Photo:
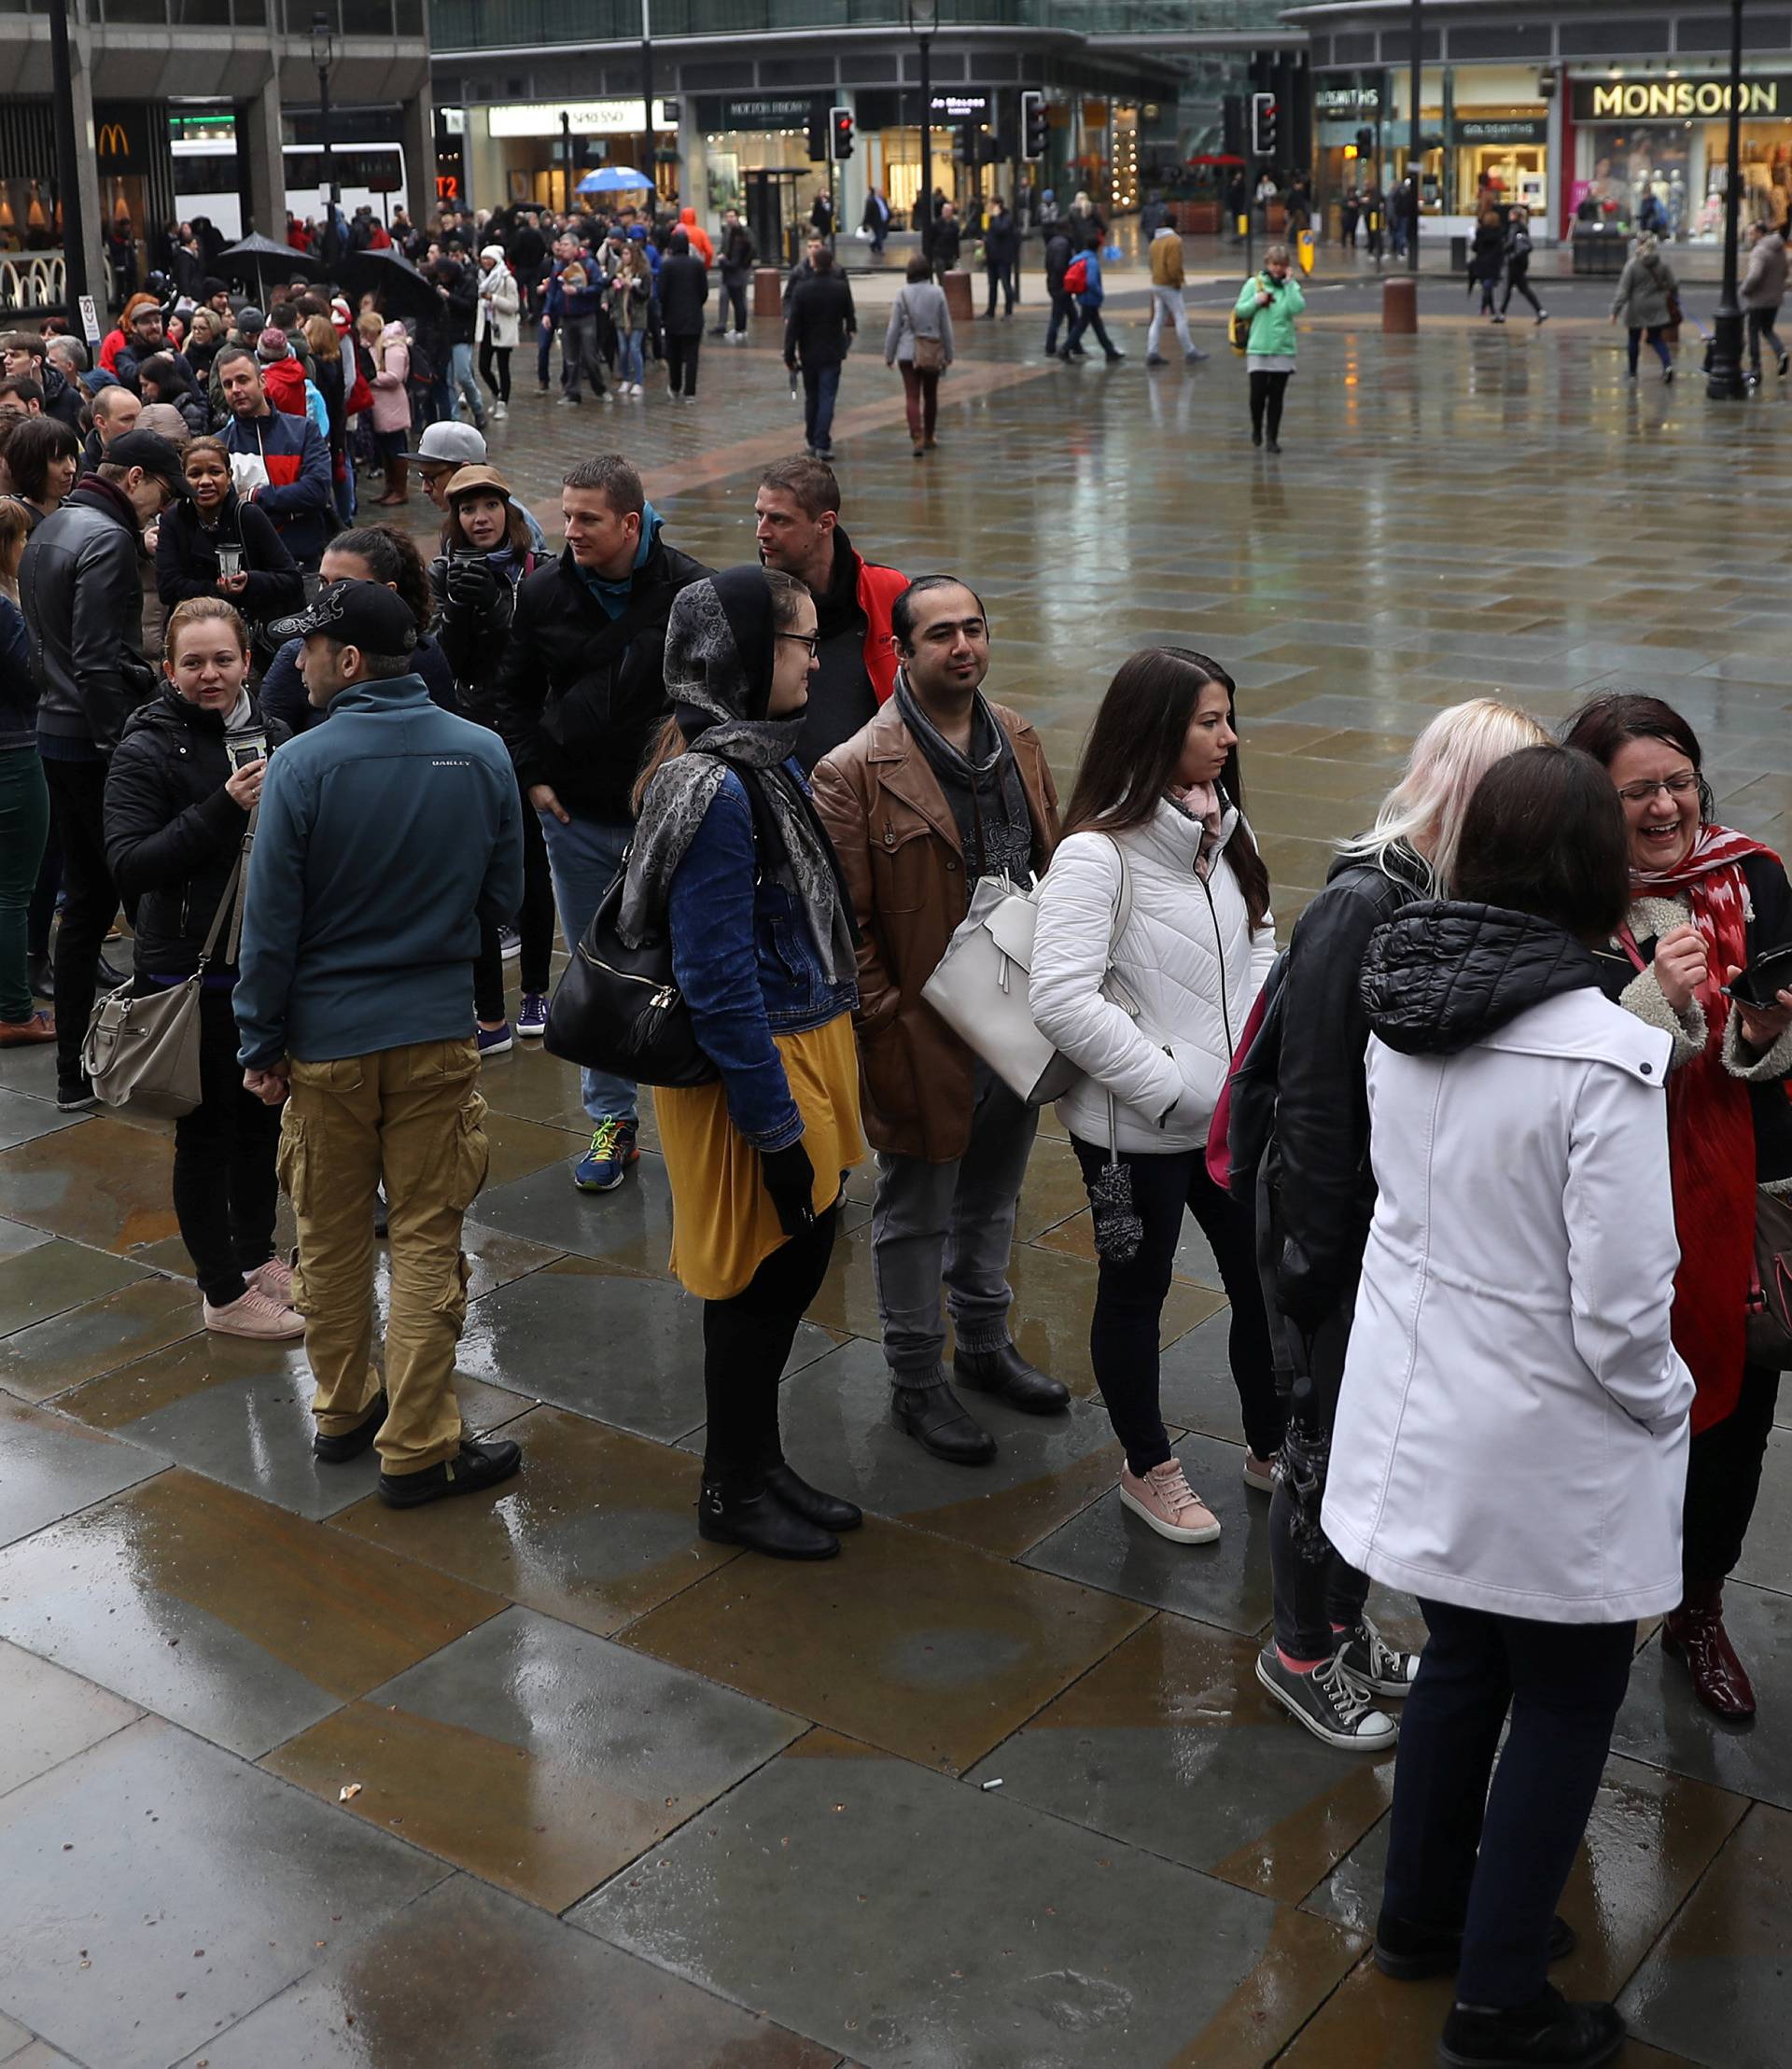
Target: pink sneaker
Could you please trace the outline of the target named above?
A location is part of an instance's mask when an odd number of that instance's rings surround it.
[[[293,1274],[291,1265],[277,1255],[245,1276],[245,1283],[250,1288],[258,1290],[278,1305],[290,1307],[292,1304]]]
[[[239,1299],[217,1307],[208,1301],[203,1303],[204,1326],[213,1333],[258,1340],[287,1340],[303,1337],[304,1319],[288,1307],[271,1298],[252,1282]]]
[[[1173,1458],[1140,1477],[1124,1466],[1119,1478],[1120,1501],[1161,1536],[1182,1544],[1207,1544],[1219,1538],[1223,1526],[1189,1487],[1181,1462]]]

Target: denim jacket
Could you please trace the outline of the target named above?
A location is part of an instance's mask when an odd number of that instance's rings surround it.
[[[800,1139],[804,1125],[772,1037],[817,1029],[857,1005],[856,985],[849,976],[830,986],[805,914],[787,888],[758,873],[750,807],[742,780],[729,770],[673,876],[667,903],[674,972],[690,1009],[697,1038],[721,1072],[731,1119],[743,1137],[760,1151],[782,1150]],[[794,761],[786,766],[803,781]]]

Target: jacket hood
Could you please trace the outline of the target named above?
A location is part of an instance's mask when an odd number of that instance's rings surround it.
[[[1172,226],[1169,224],[1162,224],[1154,233],[1153,241],[1169,237],[1175,237],[1180,241],[1180,232]]]
[[[1483,904],[1425,901],[1409,907],[1373,934],[1363,968],[1360,990],[1372,1029],[1388,1046],[1405,1054],[1454,1054],[1488,1037],[1548,998],[1601,985],[1601,969],[1591,951],[1554,924],[1536,916]]]
[[[1426,867],[1419,856],[1403,842],[1397,842],[1377,861],[1351,853],[1338,854],[1328,868],[1326,881],[1328,885],[1346,874],[1364,869],[1378,869],[1393,882],[1422,894],[1430,888]]]
[[[189,732],[207,732],[221,737],[225,730],[223,715],[189,703],[164,678],[157,693],[134,710],[126,720],[121,738],[142,731],[155,731],[177,735]],[[259,697],[250,690],[250,722],[265,728],[277,742],[290,738],[290,729],[266,716]]]
[[[380,333],[381,342],[385,343],[397,339],[408,342],[408,333],[402,321],[393,318],[385,322]]]

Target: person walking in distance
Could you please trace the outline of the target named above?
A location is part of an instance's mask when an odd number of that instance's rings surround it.
[[[1645,337],[1661,363],[1663,384],[1672,384],[1675,372],[1665,331],[1675,320],[1679,286],[1676,276],[1660,253],[1657,238],[1650,232],[1634,238],[1631,255],[1618,280],[1612,305],[1611,319],[1628,327],[1628,378],[1637,377],[1641,344]]]
[[[987,319],[995,319],[999,293],[1004,298],[1003,315],[1013,317],[1015,304],[1015,273],[1017,268],[1020,238],[1018,227],[1003,198],[996,196],[984,237],[985,263],[988,290]]]
[[[1146,367],[1167,365],[1158,349],[1166,316],[1173,326],[1186,363],[1194,365],[1208,356],[1193,345],[1183,298],[1185,273],[1181,232],[1166,222],[1155,231],[1150,245],[1153,311],[1147,335]]]
[[[703,333],[703,312],[709,289],[706,263],[693,252],[686,231],[674,231],[660,267],[658,292],[669,395],[673,400],[694,401]]]
[[[479,374],[493,397],[492,415],[500,422],[507,417],[511,392],[511,357],[520,337],[521,291],[500,245],[493,244],[479,252],[478,313]]]
[[[1186,649],[1155,648],[1132,655],[1116,674],[1098,711],[1039,908],[1028,1000],[1037,1027],[1086,1074],[1059,1106],[1095,1208],[1099,1276],[1090,1338],[1092,1363],[1125,1457],[1119,1498],[1156,1533],[1182,1544],[1211,1543],[1221,1524],[1190,1487],[1168,1439],[1158,1397],[1158,1331],[1186,1209],[1208,1237],[1231,1304],[1230,1359],[1249,1446],[1243,1470],[1246,1484],[1267,1493],[1282,1432],[1250,1211],[1207,1173],[1207,1133],[1250,1013],[1276,956],[1267,870],[1242,815],[1234,682],[1212,660]],[[1123,1167],[1141,1237],[1129,1258],[1104,1246],[1104,1171]]]
[[[1235,304],[1235,315],[1250,319],[1247,355],[1253,445],[1280,453],[1279,434],[1286,388],[1295,370],[1298,351],[1295,319],[1304,311],[1304,293],[1292,273],[1292,257],[1288,245],[1277,244],[1266,252],[1264,271],[1247,279]]]
[[[620,922],[625,939],[665,935],[694,1032],[719,1071],[712,1083],[655,1091],[656,1119],[673,1199],[673,1273],[702,1302],[707,1419],[697,1529],[703,1538],[791,1559],[828,1559],[862,1518],[855,1504],[809,1486],[786,1461],[779,1429],[780,1382],[798,1324],[819,1290],[832,1252],[846,1172],[862,1159],[853,1031],[855,937],[839,868],[791,751],[800,732],[805,688],[817,664],[814,599],[791,576],[749,565],[689,584],[674,602],[666,636],[666,677],[673,707],[637,791],[640,815]]]
[[[747,294],[758,259],[756,241],[735,209],[731,208],[724,213],[721,243],[718,258],[722,300],[720,321],[711,335],[724,339],[732,336],[744,342],[748,333]]]
[[[1506,285],[1496,321],[1504,324],[1514,292],[1530,303],[1539,325],[1547,320],[1547,312],[1542,307],[1529,280],[1529,270],[1533,249],[1527,211],[1521,207],[1514,207],[1503,244]]]
[[[483,728],[437,707],[408,663],[416,630],[409,606],[380,582],[335,582],[275,632],[303,638],[306,692],[332,718],[277,750],[268,766],[249,879],[235,1007],[245,1088],[272,1107],[285,1102],[278,1164],[299,1226],[293,1289],[315,1384],[314,1455],[331,1465],[379,1447],[381,1501],[403,1508],[490,1487],[518,1471],[519,1447],[465,1433],[452,1381],[468,1294],[461,1225],[489,1163],[472,1027],[471,971],[483,918],[508,918],[522,893],[521,820],[515,781],[501,743]],[[372,1359],[375,1197],[382,1181],[388,1205],[391,1271],[384,1384]]]
[[[561,508],[567,545],[561,557],[525,576],[516,587],[510,637],[493,695],[496,719],[544,834],[562,932],[569,948],[581,939],[633,837],[630,790],[665,713],[664,665],[665,627],[674,595],[707,570],[665,542],[660,516],[647,501],[637,472],[618,454],[579,462],[563,479]],[[583,1191],[612,1191],[637,1159],[637,1088],[613,1073],[582,1071],[581,1097],[594,1131],[589,1150],[574,1164],[573,1182]]]
[[[927,262],[917,253],[907,264],[905,283],[893,301],[884,345],[887,366],[899,369],[903,384],[907,425],[917,460],[935,446],[939,383],[956,355],[953,329],[944,290],[932,282]]]
[[[1759,384],[1762,343],[1764,338],[1773,350],[1782,380],[1788,371],[1788,354],[1777,336],[1776,322],[1786,291],[1788,273],[1787,251],[1782,229],[1757,222],[1750,226],[1746,270],[1739,290],[1739,299],[1746,316],[1749,360],[1747,379],[1751,385]]]
[[[894,694],[875,720],[817,767],[815,794],[851,893],[860,935],[858,1014],[865,1129],[879,1156],[872,1240],[883,1348],[892,1382],[891,1420],[937,1458],[965,1465],[989,1462],[996,1440],[973,1419],[946,1381],[942,1278],[957,1336],[953,1377],[1030,1414],[1060,1413],[1069,1390],[1029,1364],[1010,1337],[1008,1273],[1016,1205],[1039,1117],[948,1029],[920,994],[967,910],[972,888],[986,875],[1025,882],[1046,866],[1058,836],[1057,790],[1036,732],[1017,714],[983,697],[991,650],[987,618],[976,594],[954,578],[932,575],[909,585],[891,610],[900,665]]]
[[[1081,341],[1092,329],[1109,365],[1118,364],[1127,356],[1110,341],[1101,315],[1104,292],[1098,243],[1090,243],[1071,263],[1065,276],[1065,286],[1074,303],[1074,315],[1061,356],[1067,361],[1081,357]]]
[[[841,374],[856,331],[856,315],[849,285],[836,270],[833,252],[823,245],[812,254],[813,278],[800,283],[791,295],[784,343],[785,362],[794,375],[800,364],[805,398],[805,428],[807,450],[812,456],[825,460],[832,457],[832,425]]]
[[[1050,359],[1058,356],[1058,335],[1061,323],[1068,329],[1074,328],[1074,301],[1065,287],[1065,278],[1072,259],[1072,247],[1068,229],[1055,223],[1045,230],[1043,259],[1050,312],[1045,344],[1045,356]]]

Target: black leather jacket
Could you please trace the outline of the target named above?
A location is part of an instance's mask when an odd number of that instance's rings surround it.
[[[117,746],[128,715],[154,691],[155,676],[140,649],[143,599],[140,531],[127,497],[109,483],[95,478],[82,481],[60,508],[38,524],[28,540],[20,571],[21,600],[31,636],[31,667],[40,688],[38,732],[91,744],[107,754]]]

